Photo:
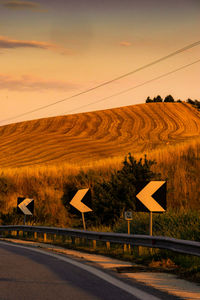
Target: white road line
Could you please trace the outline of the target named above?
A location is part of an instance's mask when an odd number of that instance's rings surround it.
[[[22,246],[20,245],[16,245],[10,244],[3,242],[0,241],[0,244],[7,245],[20,248],[25,249],[36,252],[56,258],[63,261],[71,264],[88,272],[100,278],[105,281],[106,281],[115,286],[125,291],[141,300],[161,300],[161,299],[137,288],[131,286],[111,276],[110,275],[95,268],[81,263],[73,260],[69,258],[53,253],[46,252],[41,250],[29,247]]]

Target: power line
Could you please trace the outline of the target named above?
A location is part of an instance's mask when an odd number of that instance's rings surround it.
[[[171,71],[156,77],[152,79],[146,81],[142,83],[130,88],[114,94],[110,96],[105,97],[96,101],[90,103],[79,107],[75,109],[65,112],[66,113],[64,114],[69,113],[76,111],[78,109],[84,108],[90,106],[90,105],[105,101],[106,100],[120,95],[130,91],[137,88],[145,85],[154,81],[170,75],[174,73],[184,69],[195,64],[200,62],[200,59],[197,60],[189,64],[183,66]]]
[[[199,45],[200,45],[200,41],[195,41],[197,42],[188,45],[169,54],[154,61],[136,69],[130,72],[124,74],[120,76],[114,78],[110,80],[96,86],[88,89],[81,92],[68,97],[43,106],[37,108],[9,118],[2,120],[1,121],[1,122],[5,122],[10,121],[15,119],[32,113],[37,112],[41,110],[58,104],[63,102],[74,98],[87,93],[95,90],[99,88],[107,85],[121,79],[152,66],[165,60],[170,58],[183,52]]]

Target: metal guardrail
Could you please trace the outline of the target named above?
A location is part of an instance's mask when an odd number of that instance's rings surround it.
[[[131,235],[119,233],[105,232],[107,233],[81,230],[61,228],[52,227],[36,226],[14,225],[7,225],[3,226],[0,226],[0,232],[9,232],[9,231],[41,233],[45,235],[48,234],[58,235],[65,236],[69,236],[75,238],[83,238],[89,240],[99,241],[112,243],[123,244],[153,248],[157,248],[171,250],[177,252],[191,255],[200,256],[200,242],[186,240],[182,240],[173,238],[159,236],[139,235]]]

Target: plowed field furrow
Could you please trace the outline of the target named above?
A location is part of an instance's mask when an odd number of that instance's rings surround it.
[[[88,143],[89,142],[81,143],[77,142],[77,144],[75,144],[71,147],[67,147],[66,149],[59,149],[55,152],[53,148],[49,147],[48,151],[42,151],[34,152],[34,155],[32,160],[32,164],[47,163],[45,162],[53,161],[55,162],[59,160],[65,161],[74,162],[77,160],[77,152],[78,154],[80,159],[87,161],[89,157],[90,158],[94,158],[92,157],[97,153],[98,153],[97,158],[107,157],[108,155],[113,156],[112,154],[115,152],[119,154],[124,150],[120,148],[113,145],[108,145],[106,153],[104,144],[100,144],[96,145]],[[22,153],[18,155],[16,156],[18,157],[13,157],[8,161],[9,160],[4,160],[4,166],[8,167],[15,166],[13,167],[18,167],[23,165],[27,165],[28,160],[24,158],[28,156],[28,153]],[[80,147],[85,149],[84,150],[83,152],[79,151]],[[70,156],[70,161],[69,158],[69,154]],[[124,152],[125,154],[125,149]]]
[[[112,111],[112,120],[113,120],[110,126],[109,131],[111,135],[112,133],[112,136],[119,140],[122,134],[121,132],[121,128],[123,123],[123,119],[120,114],[117,113],[117,111]]]
[[[116,137],[113,137],[113,134],[110,134],[110,128],[114,121],[113,118],[112,114],[109,113],[109,109],[108,111],[101,111],[101,114],[98,115],[102,117],[101,118],[102,121],[98,129],[97,136],[96,134],[96,139],[105,139],[105,143],[113,140]]]
[[[181,120],[176,117],[178,115],[173,113],[173,110],[168,109],[168,107],[167,106],[165,110],[162,109],[163,105],[161,104],[162,106],[160,107],[163,113],[163,117],[168,120],[167,127],[168,127],[165,133],[166,135],[166,139],[170,140],[168,141],[174,141],[174,135],[176,140],[176,132],[180,131],[179,134],[181,134],[181,132],[185,131],[185,125]]]
[[[128,132],[129,138],[130,139],[132,139],[132,141],[137,140],[136,135],[134,136],[133,132],[137,132],[138,129],[139,131],[139,126],[137,125],[139,125],[135,117],[135,114],[134,114],[132,106],[130,107],[131,106],[127,107],[125,108],[127,109],[123,109],[123,111],[125,115],[127,122],[127,128],[124,129]]]
[[[129,152],[133,153],[155,149],[157,147],[189,139],[200,135],[200,113],[189,104],[181,103],[150,103],[100,111],[49,118],[23,122],[0,127],[0,145],[1,149],[0,162],[0,167],[17,167],[29,165],[48,163],[68,162],[79,163],[127,154]]]
[[[131,138],[133,134],[132,133],[132,129],[134,125],[134,119],[130,117],[130,116],[126,111],[122,110],[117,110],[116,112],[116,116],[118,117],[120,121],[117,128],[118,132],[118,143],[125,145],[128,143],[130,143],[130,138]]]
[[[156,141],[163,142],[168,141],[167,136],[168,128],[170,125],[170,120],[167,120],[166,116],[165,115],[161,109],[160,111],[160,107],[156,102],[156,106],[151,105],[150,107],[149,105],[149,109],[151,109],[154,115],[157,125],[158,129],[156,133],[157,134],[153,134],[154,138],[153,136],[152,141]],[[151,130],[150,127],[149,130]]]
[[[155,121],[155,116],[152,112],[151,110],[147,109],[146,110],[144,106],[143,108],[143,112],[146,124],[146,128],[145,128],[146,130],[144,132],[146,142],[147,141],[151,141],[152,139],[152,135],[154,140],[155,139],[156,133],[157,123]],[[151,130],[148,129],[152,128],[151,129]]]
[[[190,105],[188,105],[188,104],[183,102],[182,104],[185,108],[187,110],[191,112],[192,114],[192,116],[194,116],[198,119],[200,119],[200,111],[196,109]]]
[[[159,129],[157,125],[157,122],[155,120],[155,115],[152,110],[146,109],[148,108],[144,106],[144,112],[146,115],[148,120],[151,122],[150,125],[151,130],[147,130],[147,132],[146,137],[149,142],[153,137],[154,140],[156,135],[157,136],[156,130],[157,131],[159,131]]]
[[[88,113],[90,117],[90,121],[88,125],[88,136],[93,137],[95,136],[98,131],[99,127],[100,126],[102,121],[98,114],[95,112],[93,113]]]
[[[198,135],[199,133],[200,128],[199,123],[200,118],[196,115],[191,115],[191,117],[189,121],[188,119],[187,129],[185,134],[188,135]],[[188,113],[189,115],[189,111],[188,109]],[[185,121],[185,118],[184,119]]]
[[[171,121],[174,125],[174,129],[170,131],[168,135],[170,141],[171,140],[176,140],[180,138],[186,129],[186,125],[185,124],[182,120],[181,118],[177,118],[177,114],[172,111],[167,110],[169,111],[166,112],[167,116],[171,119]]]
[[[131,111],[132,117],[134,121],[134,125],[131,133],[131,141],[133,142],[138,141],[141,137],[141,131],[144,129],[145,125],[145,121],[143,117],[142,118],[139,112],[138,113],[138,109],[135,105],[135,107],[131,107],[133,108],[129,111]]]

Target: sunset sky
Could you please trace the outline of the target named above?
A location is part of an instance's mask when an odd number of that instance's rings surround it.
[[[160,63],[90,92],[38,111],[16,118],[16,116],[44,106],[74,95],[129,72],[171,53],[183,47],[200,40],[200,0],[194,0],[64,0],[43,0],[31,1],[9,0],[0,0],[0,99],[1,103],[0,120],[0,125],[37,118],[83,112],[135,104],[144,103],[147,96],[153,97],[159,94],[163,97],[169,94],[173,95],[175,99],[185,100],[189,98],[200,100],[200,62],[161,79],[152,82],[115,97],[100,101],[101,99],[143,83],[154,78],[200,59],[200,46],[195,47]]]

